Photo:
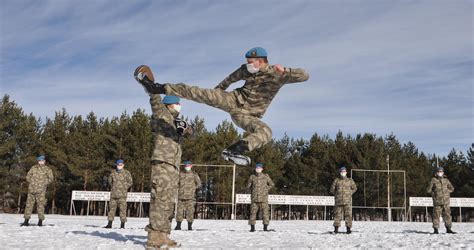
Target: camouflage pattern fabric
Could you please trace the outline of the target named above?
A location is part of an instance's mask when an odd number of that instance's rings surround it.
[[[433,207],[433,228],[439,228],[440,220],[441,215],[442,217],[446,227],[450,227],[452,226],[452,222],[450,206],[448,205],[437,205]]]
[[[113,221],[116,213],[117,205],[119,208],[119,213],[121,222],[126,222],[127,220],[127,204],[126,197],[122,197],[116,198],[111,197],[110,201],[109,202],[109,208],[108,219],[109,221]]]
[[[270,211],[268,203],[268,191],[275,185],[271,179],[268,174],[262,173],[257,173],[252,175],[251,175],[247,183],[247,189],[251,194],[251,211],[249,221],[249,225],[255,225],[257,216],[259,209],[263,214],[263,224],[268,226],[270,218]]]
[[[357,188],[355,183],[352,178],[343,177],[339,177],[333,181],[330,191],[333,195],[334,193],[335,202],[335,206],[348,205],[352,205],[352,196],[357,190]]]
[[[175,202],[177,195],[179,173],[176,167],[167,163],[152,165],[152,170],[151,183],[152,181],[151,196],[149,218],[149,225],[144,229],[148,231],[159,231],[170,234],[171,229],[171,220],[173,216]]]
[[[128,189],[132,186],[133,182],[132,176],[128,170],[124,169],[123,170],[119,172],[116,170],[112,171],[108,179],[109,184],[111,187],[111,198],[118,198],[127,197]]]
[[[454,188],[448,179],[443,176],[444,177],[433,177],[427,189],[427,192],[432,195],[433,199],[433,203],[435,206],[450,205],[450,195],[454,190]]]
[[[179,199],[181,200],[178,200],[177,214],[176,219],[177,222],[182,222],[185,217],[188,222],[193,222],[194,220],[195,206],[195,200],[191,199],[183,200]]]
[[[250,74],[247,70],[244,64],[218,84],[215,89],[205,89],[180,83],[178,84],[165,84],[164,87],[167,95],[174,95],[218,108],[229,113],[234,123],[250,134],[242,139],[248,142],[249,151],[262,146],[269,142],[272,136],[272,131],[266,124],[259,119],[263,116],[271,102],[282,86],[286,84],[305,81],[309,78],[308,74],[302,69],[297,69],[285,68],[285,74],[278,73],[273,65],[265,65],[255,74]],[[229,92],[225,91],[231,84],[240,80],[245,80],[244,86]]]
[[[344,213],[345,222],[345,226],[351,228],[352,226],[352,205],[348,204],[349,205],[338,205],[334,207],[334,224],[332,224],[336,227],[340,227],[341,225],[341,220]]]
[[[264,225],[268,225],[270,221],[270,207],[268,203],[266,202],[252,202],[251,205],[251,211],[248,225],[255,225],[256,223],[257,215],[259,210],[262,211],[263,217],[263,223]]]
[[[46,203],[47,203],[46,196],[47,185],[51,183],[54,177],[52,171],[49,167],[45,165],[41,165],[37,164],[32,167],[28,172],[26,178],[27,182],[29,183],[28,192],[24,216],[25,219],[30,219],[32,214],[35,202],[36,202],[37,206],[38,219],[45,220],[44,212]]]
[[[181,172],[179,175],[179,184],[178,199],[181,200],[195,200],[195,191],[200,188],[201,184],[201,181],[198,174],[192,171],[188,172]]]

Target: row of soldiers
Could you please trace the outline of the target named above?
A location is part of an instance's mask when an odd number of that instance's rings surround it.
[[[38,164],[33,166],[28,173],[26,178],[29,185],[23,225],[27,227],[36,201],[39,220],[37,225],[41,227],[45,218],[44,209],[46,202],[46,186],[53,181],[53,172],[45,163],[45,156],[37,156]],[[269,175],[263,172],[264,163],[256,163],[255,173],[250,176],[247,183],[247,189],[251,196],[250,217],[249,221],[250,232],[254,232],[258,212],[261,211],[263,215],[263,230],[267,232],[270,219],[270,210],[268,201],[269,191],[275,185]],[[191,161],[184,161],[184,172],[179,172],[176,224],[175,230],[181,230],[181,223],[186,218],[188,225],[188,230],[192,230],[195,211],[196,191],[201,187],[201,181],[198,174],[192,170],[193,166]],[[124,169],[125,165],[123,160],[119,159],[116,163],[116,167],[107,178],[110,188],[110,198],[108,218],[108,223],[104,228],[111,228],[118,206],[120,214],[121,228],[125,228],[127,205],[127,193],[133,182],[132,176],[128,170]],[[352,226],[352,196],[357,190],[356,184],[352,178],[347,177],[347,168],[342,166],[339,170],[340,176],[333,181],[329,192],[334,194],[335,201],[334,212],[334,233],[339,233],[342,216],[345,218],[346,233],[350,235]],[[444,175],[444,168],[438,167],[435,177],[433,177],[426,191],[432,195],[434,204],[433,213],[433,226],[435,235],[439,233],[440,216],[442,216],[445,224],[447,233],[456,233],[451,230],[452,223],[449,204],[450,193],[454,191],[454,187]]]

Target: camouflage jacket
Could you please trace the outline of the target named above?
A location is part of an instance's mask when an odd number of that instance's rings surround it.
[[[151,125],[153,134],[154,148],[152,156],[152,160],[156,160],[164,162],[174,166],[178,169],[181,161],[182,150],[180,143],[181,136],[178,133],[176,128],[175,121],[177,119],[178,113],[172,113],[162,102],[162,97],[158,94],[150,94],[150,101],[152,112]]]
[[[42,166],[38,164],[36,165],[35,165],[29,170],[27,174],[26,179],[29,184],[28,191],[30,193],[39,193],[46,192],[47,186],[49,184],[53,181],[53,173],[51,169],[47,166],[45,165]]]
[[[201,184],[201,181],[198,174],[192,171],[188,172],[180,172],[179,179],[179,184],[178,199],[185,200],[195,199],[195,191],[200,188]]]
[[[111,198],[126,198],[127,196],[128,189],[132,186],[133,182],[132,177],[129,171],[124,169],[120,172],[116,170],[112,171],[108,179],[108,182],[111,187]]]
[[[251,194],[251,202],[261,202],[268,203],[268,194],[269,190],[275,185],[271,179],[268,174],[262,173],[259,173],[251,175],[247,183],[247,189]]]
[[[340,177],[336,179],[335,179],[331,186],[330,191],[334,196],[335,200],[335,204],[336,206],[345,205],[352,205],[352,196],[357,190],[357,188],[355,182],[350,178],[344,177]]]
[[[443,205],[449,205],[450,203],[450,195],[454,190],[454,188],[448,179],[443,176],[444,177],[433,177],[427,189],[427,192],[432,195],[433,199],[433,202],[434,206]]]
[[[308,80],[309,76],[303,69],[295,68],[285,68],[285,72],[281,74],[277,72],[274,65],[265,64],[257,73],[253,74],[249,73],[244,63],[242,66],[228,76],[214,88],[219,89],[226,90],[231,84],[240,80],[244,80],[245,84],[240,88],[233,90],[243,110],[247,110],[252,115],[258,117],[262,117],[273,99],[283,85],[290,83],[302,82]]]

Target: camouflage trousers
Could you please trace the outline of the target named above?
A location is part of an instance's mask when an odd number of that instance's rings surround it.
[[[24,217],[26,219],[30,219],[33,211],[35,202],[36,202],[37,207],[37,211],[38,217],[40,220],[44,220],[45,218],[44,212],[46,203],[47,202],[46,197],[46,193],[44,192],[40,192],[42,193],[28,193],[25,210]]]
[[[122,197],[120,198],[111,198],[109,204],[109,208],[110,210],[108,214],[108,219],[109,221],[113,221],[116,213],[117,206],[119,207],[119,211],[120,217],[121,222],[126,222],[127,220],[126,214],[127,212],[127,206],[126,197]]]
[[[250,217],[249,221],[249,225],[255,225],[256,223],[257,216],[259,209],[263,214],[263,223],[264,225],[268,225],[270,220],[270,208],[267,202],[252,202],[251,205]]]
[[[452,226],[452,222],[450,206],[448,205],[435,205],[433,209],[433,228],[439,228],[440,220],[441,215],[442,217],[446,227],[450,227]]]
[[[149,225],[146,226],[145,231],[157,231],[164,232],[169,234],[171,230],[171,221],[173,216],[175,201],[177,196],[179,173],[175,167],[166,163],[161,163],[152,166],[151,181],[151,194],[149,218]]]
[[[194,200],[190,199],[186,200],[178,200],[177,212],[176,221],[178,222],[182,222],[184,218],[185,217],[188,222],[192,222],[194,221],[194,217],[195,207]],[[186,216],[184,216],[184,213],[186,213]]]
[[[334,207],[334,226],[336,227],[340,227],[341,225],[341,221],[344,214],[345,223],[345,226],[351,228],[352,226],[352,206],[350,205],[339,205]]]
[[[249,152],[256,148],[260,148],[270,141],[272,136],[272,131],[269,126],[260,120],[256,115],[252,115],[252,111],[242,108],[238,96],[240,96],[237,91],[229,92],[219,89],[204,89],[193,86],[189,86],[181,83],[179,84],[165,84],[166,95],[173,95],[177,96],[200,103],[203,103],[213,107],[218,108],[230,114],[233,122],[248,133],[248,134],[243,140],[247,141]]]

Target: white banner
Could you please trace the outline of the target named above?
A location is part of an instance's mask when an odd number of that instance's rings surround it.
[[[433,199],[430,197],[410,197],[409,200],[409,206],[414,207],[432,207],[433,205]],[[450,206],[453,207],[474,207],[474,198],[450,198]]]
[[[334,196],[303,196],[281,195],[269,195],[268,199],[270,204],[275,205],[306,205],[327,206],[334,206]],[[251,204],[251,194],[236,194],[236,204]]]
[[[73,191],[72,194],[72,200],[91,201],[110,201],[110,192],[104,191]],[[127,197],[127,202],[150,202],[150,193],[128,192]]]

